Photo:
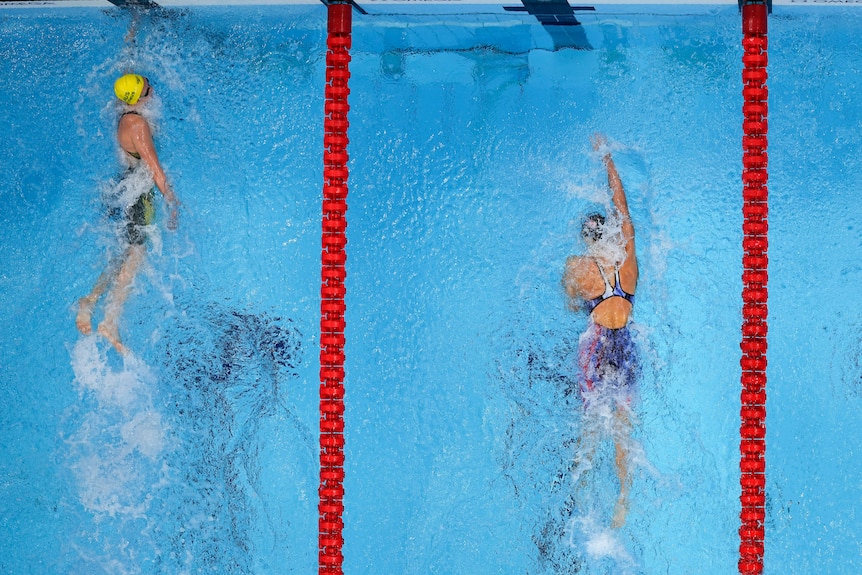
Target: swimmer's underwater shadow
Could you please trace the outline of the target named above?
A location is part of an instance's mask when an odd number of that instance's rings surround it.
[[[181,319],[164,333],[164,370],[172,381],[170,400],[181,446],[175,452],[176,491],[164,502],[164,513],[173,517],[171,524],[183,526],[209,517],[202,529],[184,531],[181,544],[174,533],[165,533],[176,547],[173,556],[192,556],[197,570],[249,574],[257,563],[252,552],[263,541],[297,563],[305,549],[290,549],[290,542],[298,540],[284,532],[292,522],[276,516],[279,505],[265,496],[270,488],[279,490],[273,494],[288,498],[296,516],[313,511],[291,494],[315,489],[316,452],[313,434],[288,405],[292,390],[286,384],[297,382],[302,361],[302,335],[292,321],[263,314],[245,313],[210,304],[201,317]],[[261,478],[275,473],[287,474],[272,485]],[[186,569],[190,566],[181,562],[174,567]]]
[[[146,564],[159,564],[158,572],[187,572],[252,573],[261,559],[255,552],[279,554],[278,560],[307,564],[305,544],[286,531],[314,513],[303,494],[316,488],[316,451],[313,435],[288,405],[302,365],[302,335],[291,321],[263,314],[242,313],[213,304],[202,307],[199,302],[187,309],[204,311],[194,318],[186,313],[166,319],[151,356],[161,357],[161,367],[149,367],[130,353],[121,369],[110,367],[94,336],[81,339],[72,358],[83,401],[68,418],[75,430],[67,440],[70,471],[79,479],[81,503],[91,516],[77,541],[71,542],[76,566],[88,572],[147,572]]]
[[[578,387],[571,377],[572,371],[566,362],[577,351],[578,337],[564,336],[550,329],[538,334],[531,333],[527,331],[512,330],[506,337],[507,346],[498,362],[498,379],[508,406],[503,409],[510,417],[505,434],[505,447],[501,457],[503,472],[512,485],[516,498],[531,508],[535,518],[536,529],[532,537],[537,549],[539,566],[548,573],[580,573],[585,567],[584,560],[565,540],[565,533],[572,508],[567,506],[566,495],[571,492],[571,464],[574,459],[577,434],[571,414],[579,408]]]
[[[502,458],[503,471],[512,484],[517,498],[532,509],[535,519],[535,530],[532,537],[536,546],[541,573],[585,573],[610,568],[616,573],[637,573],[636,563],[627,550],[618,533],[604,525],[617,499],[617,488],[615,484],[613,448],[606,445],[597,446],[590,466],[577,470],[576,458],[583,448],[577,444],[583,428],[592,424],[584,417],[577,379],[577,353],[579,336],[562,335],[552,329],[537,334],[512,333],[507,339],[512,346],[500,360],[498,374],[511,418],[506,431],[505,448]],[[641,459],[642,450],[633,443]]]

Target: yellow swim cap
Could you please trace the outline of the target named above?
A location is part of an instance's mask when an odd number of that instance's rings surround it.
[[[127,74],[115,80],[114,88],[116,96],[121,100],[130,105],[134,105],[139,99],[144,88],[145,81],[143,77],[136,74]]]

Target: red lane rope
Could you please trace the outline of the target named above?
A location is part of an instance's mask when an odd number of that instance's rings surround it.
[[[768,243],[767,132],[767,6],[763,2],[742,5],[743,31],[743,142],[743,289],[742,293],[743,307],[741,377],[740,475],[741,501],[740,523],[739,572],[745,575],[760,575],[763,570],[765,509],[765,451],[766,387]]]
[[[328,5],[328,35],[327,42],[324,133],[324,178],[322,212],[322,267],[320,345],[320,475],[319,498],[319,575],[342,575],[343,554],[344,438],[344,384],[345,310],[346,218],[348,186],[347,149],[349,71],[352,18],[350,3]]]

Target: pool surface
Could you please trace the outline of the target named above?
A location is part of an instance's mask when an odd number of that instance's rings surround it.
[[[407,8],[353,16],[347,286],[345,570],[346,574],[623,574],[720,575],[737,571],[741,251],[741,30],[737,6],[606,6],[576,14],[590,49],[566,48],[526,13]],[[326,10],[312,5],[172,7],[143,15],[133,47],[125,41],[130,13],[114,7],[0,9],[0,298],[9,312],[0,337],[0,523],[0,574],[309,574],[317,569],[319,265]],[[766,574],[856,575],[862,566],[859,442],[862,438],[862,316],[856,287],[862,282],[862,158],[862,13],[850,7],[777,5],[769,20],[770,296]],[[617,486],[609,443],[598,447],[592,481],[573,506],[571,465],[582,425],[577,394],[572,394],[573,356],[587,317],[569,309],[560,281],[566,257],[583,249],[578,236],[581,215],[610,201],[600,159],[589,143],[596,131],[607,135],[630,202],[641,272],[633,323],[643,360],[629,516],[621,530],[608,527]],[[102,201],[122,174],[114,137],[117,115],[111,84],[129,66],[149,77],[155,89],[156,146],[182,205],[178,231],[167,231],[161,202],[158,227],[121,319],[120,332],[131,353],[123,359],[99,336],[82,336],[75,328],[75,310],[118,247]]]

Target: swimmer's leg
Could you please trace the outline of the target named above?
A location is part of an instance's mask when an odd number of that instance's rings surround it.
[[[109,284],[113,281],[117,274],[119,269],[119,263],[112,260],[99,277],[91,291],[88,295],[79,299],[78,304],[78,311],[76,317],[76,325],[79,331],[84,335],[90,335],[92,332],[92,313],[96,303],[106,290]]]
[[[92,313],[96,302],[101,294],[94,291],[87,296],[80,298],[78,302],[78,311],[76,315],[76,325],[79,332],[86,336],[92,334]]]
[[[125,258],[118,272],[106,306],[105,317],[98,327],[98,333],[107,339],[122,355],[129,351],[123,345],[118,334],[118,323],[125,301],[128,297],[131,285],[145,256],[145,247],[139,243],[129,247]]]
[[[615,412],[615,427],[614,432],[615,454],[615,461],[620,487],[620,493],[615,508],[612,524],[612,528],[620,528],[625,524],[628,508],[628,496],[631,480],[629,473],[629,451],[628,447],[631,430],[631,423],[626,409],[618,407]]]

